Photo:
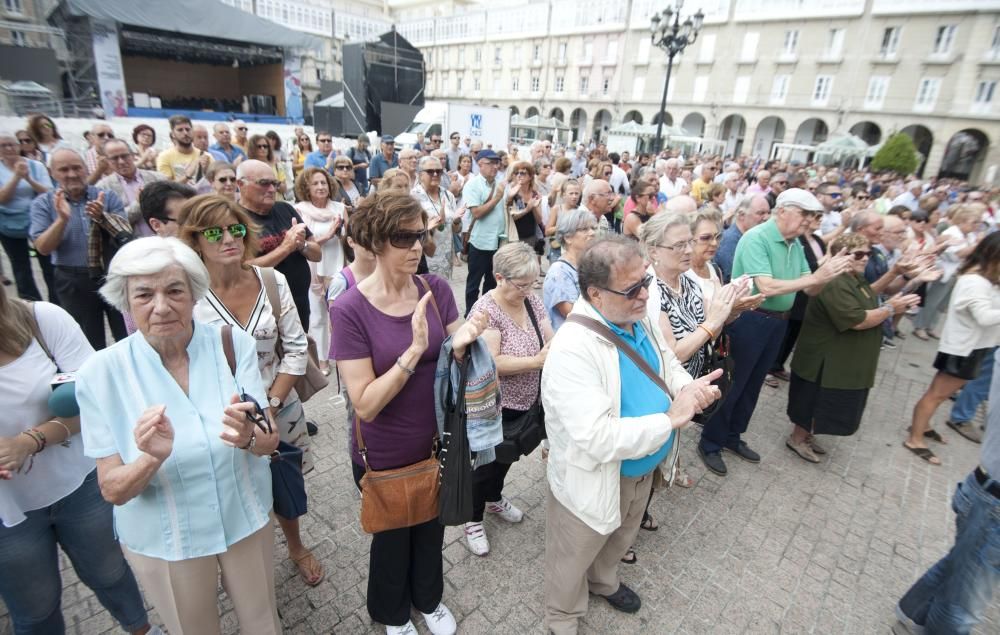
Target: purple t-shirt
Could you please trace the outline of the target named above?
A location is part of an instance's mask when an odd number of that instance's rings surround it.
[[[425,275],[445,324],[441,324],[432,306],[427,307],[428,347],[417,363],[415,374],[409,378],[402,389],[372,421],[362,421],[361,426],[371,467],[376,470],[393,469],[429,458],[437,428],[434,399],[435,370],[441,346],[446,336],[445,326],[457,320],[459,316],[454,296],[447,282],[436,275]],[[332,325],[331,358],[337,360],[371,359],[375,375],[380,376],[388,372],[412,342],[411,314],[399,317],[386,315],[374,307],[355,286],[335,300],[330,310]],[[351,444],[352,460],[359,465],[363,464],[351,422]],[[423,286],[416,282],[418,288],[423,296]]]

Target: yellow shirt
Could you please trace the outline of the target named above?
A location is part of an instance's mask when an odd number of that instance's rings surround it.
[[[193,148],[193,152],[186,154],[180,152],[174,147],[160,153],[157,158],[157,171],[172,180],[184,180],[189,166],[198,160],[203,151]],[[192,183],[198,181],[201,175],[196,172],[194,178],[189,179]]]
[[[706,183],[703,179],[699,178],[694,180],[691,186],[691,196],[696,199],[699,204],[703,204],[706,198],[707,190],[712,184],[711,182]]]

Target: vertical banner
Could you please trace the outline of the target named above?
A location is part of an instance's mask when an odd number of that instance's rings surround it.
[[[284,53],[284,64],[283,71],[285,106],[285,116],[294,123],[302,123],[304,115],[303,108],[301,80],[301,57],[287,49]]]
[[[116,116],[123,117],[128,115],[128,105],[119,42],[117,26],[113,21],[91,20],[93,51],[101,103],[106,117]]]

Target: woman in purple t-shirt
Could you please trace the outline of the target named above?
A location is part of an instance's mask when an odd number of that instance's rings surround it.
[[[360,422],[369,464],[375,471],[399,468],[428,458],[437,429],[434,400],[435,371],[441,344],[450,334],[455,355],[460,357],[486,326],[485,316],[474,317],[462,324],[452,292],[446,281],[430,274],[420,279],[415,275],[422,253],[421,243],[429,237],[426,212],[409,193],[389,190],[365,198],[351,217],[351,233],[355,242],[376,255],[376,271],[340,296],[331,307],[332,332],[331,351]],[[444,529],[436,518],[416,526],[374,533],[371,545],[367,605],[371,619],[386,625],[388,634],[416,631],[409,619],[411,604],[423,614],[430,631],[436,635],[455,632],[455,619],[441,601],[443,590],[442,550]],[[351,454],[355,481],[359,482],[365,471],[352,428]],[[432,293],[425,293],[425,281]]]

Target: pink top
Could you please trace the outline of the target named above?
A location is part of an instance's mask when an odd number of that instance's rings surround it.
[[[538,337],[529,318],[526,323],[526,329],[517,324],[496,302],[489,293],[478,300],[470,313],[481,311],[488,316],[488,328],[497,329],[501,334],[500,354],[518,357],[528,357],[536,355],[541,349]],[[511,375],[499,376],[502,408],[523,411],[527,411],[539,396],[540,369]],[[546,310],[540,298],[533,294],[528,297],[533,314],[544,337],[544,323],[547,319]]]

